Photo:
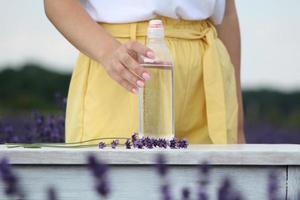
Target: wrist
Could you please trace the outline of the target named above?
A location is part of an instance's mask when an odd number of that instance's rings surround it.
[[[101,44],[104,46],[102,46],[100,51],[98,53],[96,57],[96,61],[101,64],[103,64],[105,61],[105,57],[106,59],[107,55],[111,54],[117,49],[121,46],[121,43],[114,38],[113,37],[111,41],[107,41]]]

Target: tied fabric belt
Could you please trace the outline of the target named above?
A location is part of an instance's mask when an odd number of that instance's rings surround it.
[[[193,40],[202,40],[204,43],[205,49],[203,57],[203,78],[206,104],[208,129],[209,135],[214,144],[227,144],[227,137],[226,114],[224,85],[222,67],[216,44],[217,33],[213,25],[208,20],[198,21],[203,26],[197,30],[180,28],[180,21],[176,26],[172,25],[164,24],[166,38],[173,38]],[[141,22],[121,24],[111,24],[98,22],[103,27],[115,37],[120,38],[129,38],[134,41],[138,37],[147,37],[147,28],[148,22]]]

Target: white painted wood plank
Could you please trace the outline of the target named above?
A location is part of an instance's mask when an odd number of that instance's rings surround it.
[[[64,164],[81,165],[86,163],[86,156],[92,153],[96,153],[97,157],[101,158],[110,164],[120,165],[125,164],[139,164],[141,165],[154,163],[154,159],[157,153],[164,153],[168,158],[168,163],[175,165],[197,165],[199,160],[209,159],[210,163],[216,165],[300,165],[300,145],[288,144],[250,144],[236,145],[190,145],[188,149],[126,149],[122,147],[115,149],[108,148],[101,150],[96,147],[82,148],[59,148],[45,147],[40,149],[18,148],[8,148],[4,145],[0,145],[0,158],[5,157],[9,157],[12,164]]]
[[[299,200],[300,196],[300,168],[297,166],[289,166],[288,169],[288,199],[291,200]]]
[[[46,166],[28,165],[24,166],[18,165],[16,169],[18,173],[22,178],[22,182],[26,184],[26,190],[30,192],[30,200],[38,200],[45,199],[45,194],[44,190],[47,185],[54,184],[59,190],[59,199],[68,200],[94,200],[98,199],[93,190],[93,180],[90,173],[85,166],[65,166],[61,165],[51,166]],[[140,165],[118,166],[112,166],[109,171],[109,179],[112,185],[113,190],[112,196],[108,199],[113,200],[125,200],[132,199],[155,200],[160,199],[159,190],[159,178],[152,166]],[[267,183],[267,179],[268,173],[271,167],[255,166],[212,166],[211,177],[211,183],[209,189],[210,200],[215,200],[218,189],[220,185],[220,181],[226,176],[230,176],[233,181],[234,187],[239,189],[244,195],[244,200],[261,200],[266,199]],[[179,200],[181,190],[185,185],[192,189],[194,200],[197,189],[198,168],[195,166],[173,166],[170,167],[169,179],[172,183],[172,191]],[[280,193],[285,197],[285,167],[273,167],[277,170],[280,182],[279,185]],[[4,199],[1,195],[0,199]],[[0,188],[3,187],[0,183]]]

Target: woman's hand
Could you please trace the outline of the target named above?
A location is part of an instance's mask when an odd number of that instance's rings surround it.
[[[130,41],[123,44],[119,44],[119,46],[109,51],[99,58],[100,62],[105,69],[109,76],[130,92],[137,94],[138,90],[138,87],[144,87],[144,81],[150,78],[149,72],[143,67],[139,64],[138,60],[140,55],[150,58],[154,57],[153,51],[147,47],[135,41]]]
[[[131,41],[124,44],[119,43],[115,38],[102,27],[94,21],[91,18],[85,10],[77,0],[44,0],[45,12],[48,18],[65,37],[72,44],[83,53],[94,60],[102,64],[105,69],[110,76],[125,88],[133,93],[137,93],[137,87],[141,87],[144,85],[144,81],[150,78],[149,74],[147,72],[138,62],[138,56],[141,55],[151,58],[153,57],[153,53],[150,49],[139,43]]]

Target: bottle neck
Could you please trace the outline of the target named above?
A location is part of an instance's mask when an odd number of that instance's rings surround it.
[[[164,43],[164,37],[148,37],[148,43]]]

